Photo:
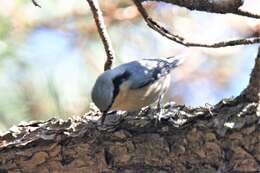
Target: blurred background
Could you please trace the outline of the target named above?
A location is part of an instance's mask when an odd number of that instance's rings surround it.
[[[79,1],[49,0],[37,0],[42,8],[35,7],[30,0],[1,0],[0,13],[0,132],[22,121],[37,120],[45,120],[52,117],[67,117],[85,114],[89,109],[91,89],[98,75],[102,72],[106,56],[87,2],[83,0]],[[173,72],[172,86],[164,101],[174,101],[179,104],[185,104],[189,106],[202,106],[206,104],[216,104],[220,99],[238,95],[247,85],[257,52],[258,45],[239,46],[215,49],[197,48],[187,48],[168,40],[146,26],[131,0],[107,0],[100,3],[117,57],[114,66],[129,61],[142,58],[149,58],[166,57],[185,53],[188,57],[183,65]],[[183,36],[189,41],[209,43],[217,41],[256,36],[260,34],[260,20],[228,14],[222,15],[193,11],[164,3],[149,2],[144,5],[153,18],[170,30]],[[246,0],[242,9],[259,14],[260,0]]]

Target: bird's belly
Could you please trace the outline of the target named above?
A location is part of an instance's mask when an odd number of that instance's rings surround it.
[[[158,100],[160,96],[164,94],[169,87],[170,83],[170,75],[168,75],[163,78],[162,78],[155,82],[150,85],[146,86],[142,88],[131,90],[132,89],[123,88],[115,99],[114,102],[111,107],[111,110],[115,110],[136,111],[141,109],[141,108],[149,105],[153,103],[157,100]]]

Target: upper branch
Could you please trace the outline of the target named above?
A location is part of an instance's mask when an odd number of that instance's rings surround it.
[[[32,0],[33,5],[37,6],[35,7],[40,7],[41,9],[41,7],[38,2],[35,1],[37,0]]]
[[[148,14],[140,1],[141,0],[133,0],[138,10],[146,22],[148,26],[159,33],[163,36],[178,43],[188,47],[198,47],[217,48],[229,46],[242,45],[246,45],[251,44],[260,43],[260,37],[254,37],[242,39],[233,40],[217,42],[212,44],[208,44],[196,43],[187,41],[182,37],[176,34],[172,33],[152,19]]]
[[[101,38],[107,55],[107,59],[104,66],[104,70],[107,70],[111,68],[113,60],[115,56],[114,50],[113,49],[112,44],[105,26],[104,19],[102,15],[102,12],[98,4],[97,0],[87,0],[91,9],[99,34]]]
[[[230,13],[239,15],[244,16],[255,18],[260,18],[260,14],[253,14],[249,12],[243,11],[242,12],[239,8],[243,3],[244,0],[138,0],[139,2],[148,1],[159,1],[174,4],[180,6],[185,7],[191,10],[205,11],[208,12],[215,13],[219,13],[223,14]]]

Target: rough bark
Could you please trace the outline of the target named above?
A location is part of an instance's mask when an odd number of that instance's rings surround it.
[[[237,98],[224,100],[211,107],[188,108],[184,106],[168,104],[163,108],[164,116],[161,122],[155,123],[154,115],[157,111],[148,109],[141,113],[131,113],[122,119],[119,115],[109,115],[105,130],[100,128],[96,120],[98,112],[89,112],[86,116],[76,119],[62,120],[54,118],[44,122],[30,122],[26,124],[21,124],[12,128],[0,137],[0,173],[56,173],[63,172],[71,173],[75,172],[90,173],[118,173],[169,173],[176,172],[195,173],[253,172],[260,172],[260,102],[260,48],[255,66],[251,74],[249,85]],[[192,10],[197,10],[220,13],[236,13],[243,2],[242,0],[187,0],[183,1],[175,0],[157,0],[186,7]],[[108,125],[112,123],[117,124],[114,126]]]
[[[260,100],[260,48],[259,48],[257,57],[255,61],[255,66],[251,73],[251,75],[248,87],[245,89],[241,95],[250,101],[259,102]]]
[[[154,120],[148,118],[134,117],[134,114],[130,115],[111,132],[97,130],[96,121],[90,120],[94,113],[77,120],[72,120],[64,121],[56,119],[52,119],[46,122],[36,122],[18,126],[12,129],[0,138],[1,143],[0,156],[0,172],[21,173],[76,172],[88,173],[105,172],[113,173],[118,172],[129,173],[141,172],[157,172],[165,173],[180,172],[210,172],[260,172],[260,145],[259,118],[256,114],[257,104],[252,102],[246,102],[236,99],[222,101],[211,109],[207,108],[200,108],[190,109],[183,106],[170,105],[166,106],[165,118],[156,127]],[[143,113],[143,115],[154,114],[153,110]]]
[[[157,1],[164,2],[176,5],[183,7],[185,7],[191,10],[195,10],[202,11],[218,13],[233,13],[237,12],[238,8],[243,4],[243,0],[140,0],[141,2],[146,1]]]
[[[203,11],[212,13],[216,13],[225,14],[230,13],[242,16],[250,17],[259,19],[260,17],[260,15],[258,14],[254,14],[250,12],[239,9],[241,8],[239,7],[243,5],[244,0],[137,0],[141,2],[146,1],[153,1],[164,2],[176,5],[187,8],[187,9],[194,10]]]
[[[32,122],[11,128],[6,134],[0,137],[0,173],[45,173],[73,172],[96,173],[101,172],[114,173],[118,172],[127,173],[158,173],[186,172],[195,173],[211,173],[215,172],[219,173],[230,172],[260,172],[260,120],[259,99],[255,100],[254,94],[259,95],[259,64],[260,54],[258,53],[255,66],[252,72],[250,82],[248,87],[238,98],[223,100],[214,106],[210,107],[189,108],[184,106],[169,104],[164,107],[164,117],[162,121],[156,124],[153,117],[156,113],[156,110],[148,109],[136,116],[138,113],[131,113],[122,119],[119,115],[109,115],[106,124],[106,130],[101,130],[97,124],[97,114],[95,111],[89,112],[86,116],[76,119],[70,119],[66,121],[54,119],[44,122]],[[108,131],[109,123],[118,121],[123,120]]]

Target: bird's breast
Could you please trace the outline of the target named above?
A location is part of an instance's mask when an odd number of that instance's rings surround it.
[[[141,109],[141,108],[149,105],[159,99],[159,97],[165,93],[169,87],[170,83],[170,74],[163,77],[149,85],[136,89],[129,89],[128,83],[124,83],[120,86],[120,90],[113,103],[111,107],[111,110],[115,110],[136,111]]]

